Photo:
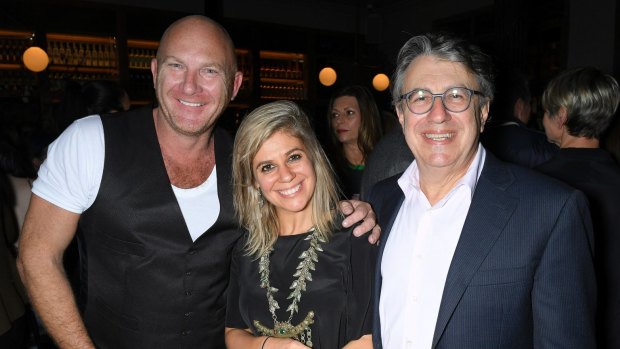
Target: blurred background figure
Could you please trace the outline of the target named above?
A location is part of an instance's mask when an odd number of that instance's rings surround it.
[[[16,244],[19,234],[19,225],[15,210],[17,202],[14,186],[10,178],[17,174],[21,175],[24,170],[20,154],[3,138],[0,142],[0,348],[7,349],[21,349],[27,347],[29,332],[29,318],[28,313],[29,307],[25,291],[16,270]]]
[[[407,144],[401,127],[399,123],[398,126],[385,133],[376,145],[367,160],[365,169],[362,175],[360,195],[363,200],[368,200],[368,195],[373,185],[382,180],[403,172],[411,163],[415,159]]]
[[[57,108],[56,113],[56,118],[58,125],[58,131],[61,132],[78,118],[94,114],[113,113],[111,112],[125,111],[130,109],[130,100],[128,94],[117,82],[109,80],[93,80],[82,84],[72,81],[68,81],[65,88],[65,93],[62,101]]]
[[[344,86],[332,95],[328,107],[328,121],[332,150],[328,152],[338,177],[345,198],[359,198],[361,180],[367,160],[375,145],[382,135],[381,116],[375,100],[372,94],[367,88],[358,85]]]
[[[130,109],[130,100],[126,91],[116,82],[108,80],[99,80],[95,81],[91,81],[85,84],[82,89],[82,94],[87,114],[87,115],[105,113],[109,113],[121,111],[125,111]]]
[[[595,68],[586,67],[568,70],[560,74],[549,83],[543,94],[542,100],[544,111],[543,123],[547,137],[561,148],[559,152],[550,160],[535,168],[584,192],[588,198],[594,227],[595,263],[598,286],[597,342],[599,348],[620,348],[620,277],[618,266],[620,262],[620,216],[618,215],[620,206],[620,168],[608,152],[600,148],[600,139],[610,124],[620,102],[620,91],[617,80]]]
[[[482,145],[502,160],[528,167],[533,167],[549,159],[557,150],[557,146],[548,142],[543,132],[528,127],[531,116],[531,95],[528,81],[525,76],[513,70],[499,73],[496,83],[496,98],[491,105],[489,120],[485,126],[481,138]]]
[[[620,165],[620,118],[616,112],[616,116],[614,118],[605,135],[602,147],[608,151],[614,158],[616,162]]]

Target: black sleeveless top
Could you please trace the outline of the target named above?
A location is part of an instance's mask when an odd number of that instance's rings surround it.
[[[222,130],[215,130],[215,145],[218,195],[220,203],[220,214],[215,224],[193,243],[168,178],[155,131],[152,109],[146,108],[102,117],[105,139],[105,159],[102,182],[95,203],[81,216],[79,241],[81,256],[82,289],[85,296],[84,323],[97,348],[224,348],[225,295],[228,284],[231,252],[235,243],[241,235],[234,216],[230,177],[232,147],[230,137]]]

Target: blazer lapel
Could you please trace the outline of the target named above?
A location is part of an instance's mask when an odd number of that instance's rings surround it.
[[[434,334],[432,348],[436,346],[443,333],[450,318],[474,275],[500,235],[518,203],[518,199],[506,194],[505,190],[514,180],[513,174],[495,158],[487,152],[484,168],[477,183],[473,199],[456,248],[446,280]]]
[[[398,185],[396,181],[394,181],[392,186],[386,191],[382,205],[378,209],[379,224],[383,225],[381,240],[383,242],[387,241],[393,224],[401,206],[404,200],[404,194]],[[379,257],[379,261],[381,258],[385,244],[380,242]]]

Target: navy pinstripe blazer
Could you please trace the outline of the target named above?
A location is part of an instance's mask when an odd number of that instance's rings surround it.
[[[447,276],[433,338],[433,348],[595,348],[594,320],[596,299],[596,290],[593,263],[593,235],[587,201],[582,193],[550,178],[525,168],[502,162],[488,152]],[[381,263],[385,245],[395,218],[405,197],[397,183],[398,175],[375,184],[369,197],[383,229],[375,281],[373,342],[375,348],[382,348],[379,314],[378,310],[382,284]],[[403,294],[385,296],[398,297]]]

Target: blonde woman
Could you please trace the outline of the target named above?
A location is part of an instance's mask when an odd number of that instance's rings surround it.
[[[259,348],[264,349],[287,348],[371,348],[371,289],[376,249],[363,238],[355,238],[349,229],[340,228],[341,215],[337,209],[338,193],[333,172],[306,116],[295,103],[279,100],[260,107],[248,115],[241,124],[236,136],[233,154],[234,206],[246,234],[233,255],[226,321],[226,343],[228,348]]]

